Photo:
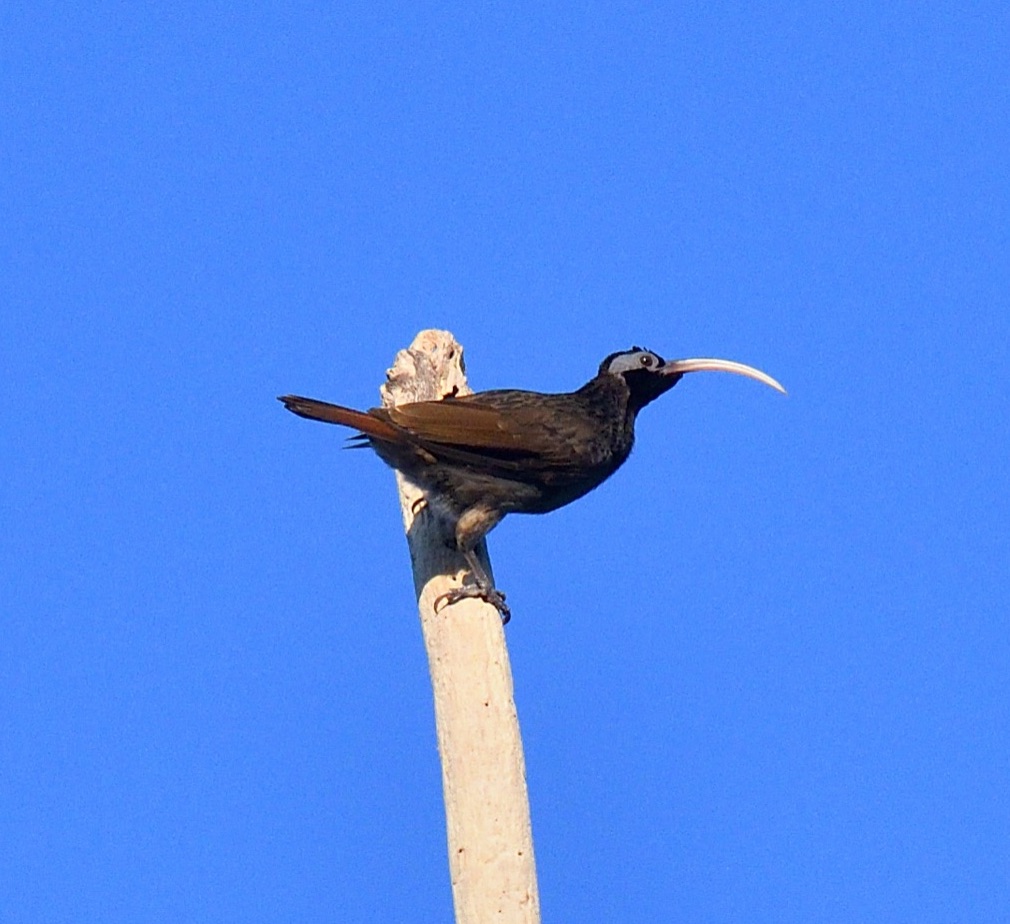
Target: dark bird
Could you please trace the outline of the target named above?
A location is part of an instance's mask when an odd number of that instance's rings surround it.
[[[723,359],[690,359],[665,361],[655,352],[636,347],[604,358],[595,377],[573,393],[548,394],[518,390],[491,390],[470,395],[360,411],[291,394],[278,398],[288,410],[302,417],[357,429],[357,438],[424,491],[427,501],[453,524],[455,543],[470,568],[474,581],[439,598],[449,605],[467,597],[480,597],[495,606],[506,623],[510,614],[503,593],[496,589],[474,551],[479,541],[509,513],[546,513],[576,500],[601,484],[625,462],[632,449],[636,416],[640,410],[677,384],[686,372],[723,371],[748,376],[785,393],[779,382],[753,367]]]

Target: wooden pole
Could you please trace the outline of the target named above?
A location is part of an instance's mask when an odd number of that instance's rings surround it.
[[[433,688],[438,746],[441,760],[450,869],[456,924],[538,924],[540,917],[525,767],[507,648],[499,614],[494,607],[478,599],[467,599],[434,612],[434,601],[466,577],[466,565],[451,545],[451,530],[424,504],[422,491],[397,472],[400,497]],[[429,330],[419,333],[409,348],[399,353],[381,391],[385,406],[469,394],[464,372],[462,348],[448,332]],[[490,571],[486,547],[482,542],[479,553]]]

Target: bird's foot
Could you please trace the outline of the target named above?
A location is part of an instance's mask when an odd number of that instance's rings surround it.
[[[461,587],[451,590],[439,596],[434,602],[434,608],[436,612],[443,606],[452,605],[465,599],[481,599],[493,606],[497,609],[503,626],[507,624],[511,617],[510,609],[505,602],[505,594],[494,587],[483,587],[477,584],[467,584]]]
[[[411,516],[416,517],[417,515],[428,507],[428,503],[427,499],[423,494],[421,496],[415,499],[411,505]]]

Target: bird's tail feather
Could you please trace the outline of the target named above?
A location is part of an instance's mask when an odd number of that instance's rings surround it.
[[[355,428],[362,436],[385,440],[397,439],[400,431],[393,425],[375,414],[361,411],[309,398],[293,395],[286,395],[278,398],[289,411],[303,418]]]

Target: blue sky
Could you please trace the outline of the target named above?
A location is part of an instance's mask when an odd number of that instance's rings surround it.
[[[609,352],[640,343],[666,356],[718,355],[761,366],[790,388],[788,398],[735,376],[693,375],[641,416],[633,459],[597,493],[547,517],[511,517],[489,539],[492,559],[515,616],[507,631],[525,742],[544,919],[553,921],[988,922],[1010,919],[1010,643],[1007,630],[1010,539],[1010,268],[1010,20],[1004,4],[614,4],[186,5],[12,4],[2,11],[0,360],[7,392],[0,409],[0,611],[0,917],[6,922],[435,921],[452,913],[430,695],[392,475],[370,454],[341,452],[341,432],[292,418],[273,398],[291,391],[367,408],[395,354],[423,327],[450,328],[464,345],[473,387],[577,388]]]

